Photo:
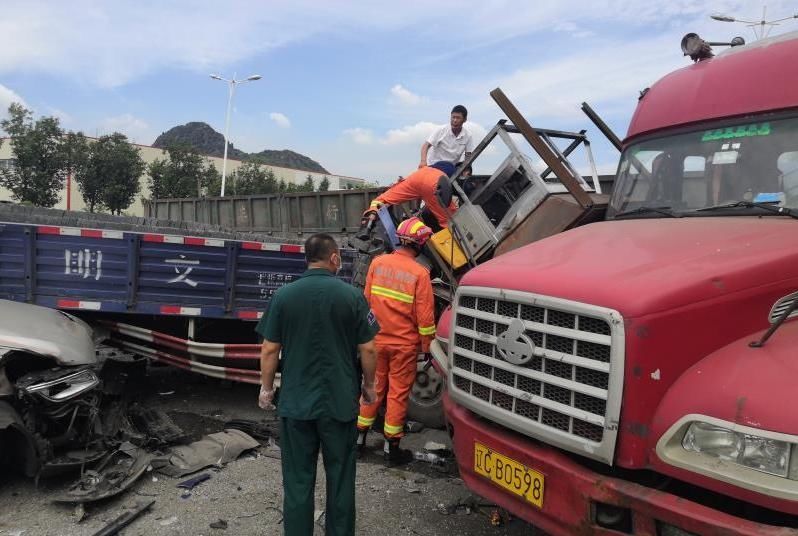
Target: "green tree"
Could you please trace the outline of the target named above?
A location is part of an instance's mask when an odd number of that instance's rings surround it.
[[[0,177],[0,185],[10,190],[14,199],[38,206],[51,207],[58,202],[61,189],[69,168],[63,132],[56,117],[43,117],[34,121],[30,110],[18,103],[12,103],[8,109],[8,118],[0,122],[0,126],[9,136],[15,161],[15,165],[9,169],[4,169]]]
[[[152,197],[156,199],[173,198],[184,198],[196,196],[200,187],[204,186],[209,187],[208,181],[211,174],[203,162],[203,158],[189,146],[181,144],[176,144],[165,148],[163,152],[169,157],[165,159],[157,159],[150,164],[147,169],[149,176],[149,184]]]
[[[215,197],[221,195],[221,174],[217,169],[213,163],[209,161],[207,165],[200,175],[197,185],[197,196],[203,196],[203,189],[207,196]],[[237,195],[237,188],[238,184],[233,175],[226,176],[225,195]]]
[[[68,174],[77,175],[85,165],[90,155],[90,148],[88,140],[83,133],[67,132],[64,137],[62,150],[65,160],[65,166]]]
[[[140,150],[130,144],[126,136],[117,132],[99,138],[89,149],[89,156],[84,167],[84,184],[92,184],[98,196],[89,206],[90,213],[94,211],[95,204],[105,207],[113,214],[118,215],[132,204],[140,190],[139,179],[146,167],[140,155]],[[82,187],[79,174],[76,178],[85,200],[89,201]]]
[[[266,176],[264,184],[264,190],[259,193],[268,194],[278,193],[279,189],[279,185],[275,175],[271,169],[266,172]]]
[[[346,188],[347,190],[356,189],[365,189],[378,188],[379,184],[371,182],[363,182],[365,183],[361,183],[354,185],[350,184],[352,183],[347,184]]]
[[[303,184],[299,186],[298,191],[307,192],[313,192],[315,188],[313,178],[309,173],[303,183]]]
[[[328,191],[330,187],[330,182],[329,178],[325,176],[320,182],[318,187],[318,191]]]
[[[256,162],[247,162],[238,168],[237,173],[237,195],[246,195],[267,194],[275,192],[276,180],[272,171],[265,171]]]

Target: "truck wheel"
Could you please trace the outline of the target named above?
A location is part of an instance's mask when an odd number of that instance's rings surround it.
[[[407,419],[420,422],[430,428],[445,428],[445,423],[442,400],[443,391],[445,379],[432,366],[424,371],[424,363],[419,361],[416,379],[411,391],[408,406]]]

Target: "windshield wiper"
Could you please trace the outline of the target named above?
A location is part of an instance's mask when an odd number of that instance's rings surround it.
[[[681,215],[673,212],[670,206],[653,207],[651,206],[642,206],[630,210],[617,213],[614,215],[614,219],[621,217],[638,215],[650,213],[656,213],[675,218],[681,217]]]
[[[798,219],[798,212],[792,209],[785,207],[774,206],[773,204],[769,203],[746,201],[741,201],[734,202],[696,209],[694,212],[699,212],[716,210],[741,207],[750,208],[759,208],[775,214],[788,216],[793,218]]]

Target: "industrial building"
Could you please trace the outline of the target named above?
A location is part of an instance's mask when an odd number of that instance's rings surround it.
[[[273,172],[278,181],[282,180],[292,184],[301,184],[305,182],[307,177],[311,176],[316,186],[326,177],[330,183],[329,190],[349,189],[362,186],[366,182],[364,179],[321,173],[262,164],[261,169]],[[77,186],[74,181],[66,180],[59,201],[53,208],[83,211],[86,205]],[[141,187],[138,198],[124,213],[133,216],[144,216],[144,210],[142,199],[149,199],[150,195],[147,172],[140,177]],[[158,159],[168,158],[162,149],[145,145],[133,144],[138,148],[143,161],[148,164]],[[12,144],[7,137],[0,146],[0,170],[13,165],[14,161]],[[227,158],[227,180],[229,184],[235,180],[235,170],[242,165],[243,161]],[[221,173],[223,160],[219,157],[209,156],[202,156],[206,161],[213,164]],[[13,201],[11,193],[0,186],[0,201]]]

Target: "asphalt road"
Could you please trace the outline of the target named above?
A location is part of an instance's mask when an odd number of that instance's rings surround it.
[[[49,498],[69,484],[70,479],[53,479],[40,482],[38,489],[32,480],[12,475],[2,475],[0,482],[0,536],[91,535],[139,501],[156,500],[151,508],[120,533],[127,536],[196,535],[282,535],[281,515],[282,489],[279,459],[268,457],[266,447],[243,455],[223,468],[208,470],[212,477],[187,494],[175,486],[182,480],[148,472],[127,492],[106,501],[87,505],[82,520],[73,507],[51,503]],[[507,520],[500,526],[493,526],[489,520],[493,507],[466,508],[457,504],[473,503],[474,499],[454,471],[448,471],[417,461],[402,469],[385,469],[381,456],[382,438],[372,433],[369,444],[373,451],[358,464],[357,485],[357,535],[381,534],[437,536],[451,534],[505,536],[535,535],[542,534],[518,519]],[[153,369],[146,384],[139,387],[135,397],[146,405],[163,409],[187,432],[195,437],[221,430],[224,422],[234,418],[262,420],[268,416],[255,405],[257,387],[248,385],[223,383],[174,369]],[[448,444],[448,437],[443,431],[426,430],[408,435],[404,443],[409,448],[420,449],[428,440]],[[323,535],[324,475],[320,464],[316,498],[319,521],[316,534]]]

